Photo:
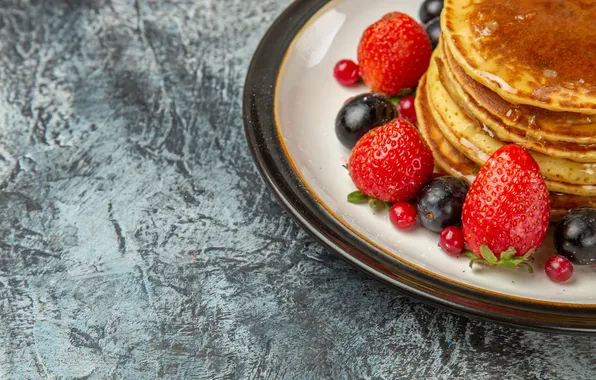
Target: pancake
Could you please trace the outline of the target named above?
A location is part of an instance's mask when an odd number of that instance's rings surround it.
[[[436,62],[434,58],[426,75],[426,89],[431,113],[441,131],[444,135],[455,148],[480,166],[498,149],[506,144],[492,137],[460,109],[456,103],[451,99],[439,80]],[[547,185],[551,191],[588,196],[596,196],[596,164],[588,164],[549,157],[537,152],[529,151],[537,161],[546,180]]]
[[[596,1],[590,0],[446,0],[441,18],[442,34],[454,58],[466,73],[476,81],[496,92],[500,97],[513,104],[524,104],[554,111],[572,112],[596,115]]]
[[[528,149],[556,158],[570,159],[575,161],[592,163],[596,162],[596,144],[580,144],[568,142],[555,142],[543,139],[537,139],[531,138],[524,132],[514,127],[506,126],[499,120],[478,104],[478,102],[469,95],[454,77],[450,66],[445,64],[446,61],[444,51],[438,46],[439,51],[436,58],[436,62],[438,67],[440,80],[452,99],[473,119],[475,119],[485,126],[484,129],[488,129],[490,133],[500,140],[507,142],[519,143]]]
[[[435,159],[435,165],[439,167],[442,171],[450,175],[463,179],[468,183],[471,184],[475,178],[479,168],[476,164],[455,148],[443,135],[433,119],[426,90],[426,79],[424,76],[420,81],[415,102],[418,122],[422,136],[427,142],[432,152]]]
[[[473,103],[483,108],[500,121],[504,128],[508,126],[519,130],[520,134],[536,140],[563,141],[581,144],[596,143],[596,116],[565,112],[555,112],[535,107],[524,105],[514,105],[506,101],[490,89],[470,78],[457,63],[443,40],[440,46],[444,60],[456,81],[474,101]]]
[[[554,193],[550,192],[551,210],[551,222],[558,222],[570,211],[576,208],[585,207],[596,208],[596,197],[587,197],[567,194],[559,193]]]
[[[459,152],[444,136],[441,132],[431,114],[430,106],[426,88],[425,78],[423,77],[420,84],[416,99],[416,106],[420,131],[424,139],[427,141],[432,152],[437,166],[449,175],[461,178],[469,184],[472,184],[479,169],[478,165]],[[570,210],[579,207],[596,207],[596,197],[589,197],[567,194],[550,192],[551,204],[551,222],[557,222]]]

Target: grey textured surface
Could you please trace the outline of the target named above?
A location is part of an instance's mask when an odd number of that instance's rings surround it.
[[[283,211],[257,176],[244,139],[241,117],[241,90],[249,60],[262,34],[287,3],[283,0],[62,0],[0,0],[0,377],[5,378],[328,378],[547,379],[596,378],[596,341],[591,338],[555,336],[519,331],[465,319],[399,296],[395,291],[355,271],[311,240]]]

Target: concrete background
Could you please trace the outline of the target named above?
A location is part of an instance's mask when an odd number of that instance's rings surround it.
[[[289,2],[285,0],[0,0],[0,378],[52,378],[79,379],[134,378],[243,379],[247,378],[528,379],[596,379],[596,340],[519,331],[465,319],[402,297],[390,288],[360,274],[315,243],[283,211],[258,176],[248,152],[241,119],[242,87],[249,60],[266,28]]]

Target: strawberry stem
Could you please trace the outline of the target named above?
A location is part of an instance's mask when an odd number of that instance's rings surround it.
[[[479,259],[473,252],[469,250],[466,250],[462,253],[471,260],[475,260]]]
[[[520,263],[520,266],[525,266],[527,269],[529,273],[534,273],[533,267],[528,263],[527,262],[524,262]]]

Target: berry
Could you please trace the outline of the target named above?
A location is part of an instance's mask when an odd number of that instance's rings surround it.
[[[428,35],[432,45],[433,50],[437,47],[441,34],[441,27],[440,18],[438,17],[431,20],[427,23],[425,25],[425,31]]]
[[[380,94],[366,93],[352,98],[345,104],[341,108],[336,118],[335,125],[335,131],[338,138],[342,144],[351,149],[362,136],[372,129],[385,124],[397,117],[397,111],[391,99]]]
[[[458,178],[449,176],[443,176],[432,180],[425,186],[419,195],[417,204],[418,216],[423,226],[432,231],[436,232],[440,232],[445,228],[451,226],[457,226],[461,225],[461,219],[462,209],[469,187],[464,181]]]
[[[388,203],[395,203],[409,200],[415,197],[432,175],[434,167],[434,160],[430,149],[415,127],[406,120],[397,118],[381,127],[373,129],[361,138],[353,149],[348,164],[349,173],[356,187],[365,195]]]
[[[555,255],[548,259],[545,265],[545,271],[548,277],[553,281],[559,283],[565,282],[571,278],[573,273],[574,268],[572,264],[568,259],[564,257],[559,255]]]
[[[455,226],[451,226],[442,230],[439,237],[439,246],[447,253],[452,256],[458,256],[463,251],[465,242],[463,232],[461,228]]]
[[[406,89],[411,89],[417,86],[419,80],[429,67],[432,50],[430,40],[423,27],[408,15],[398,12],[392,12],[366,29],[361,38],[358,48],[358,58],[362,79],[373,91],[395,96]]]
[[[393,225],[399,229],[405,230],[411,227],[415,224],[417,215],[416,214],[416,208],[412,204],[405,202],[398,202],[391,207],[389,211],[389,218]]]
[[[357,83],[360,77],[359,68],[357,64],[351,60],[345,59],[338,61],[334,68],[334,76],[339,83],[344,86],[351,86]]]
[[[431,20],[435,18],[439,17],[443,9],[444,4],[444,0],[426,0],[421,6],[419,13],[419,17],[422,23],[425,24]]]
[[[554,243],[557,252],[568,259],[574,264],[581,265],[596,264],[596,209],[590,208],[580,208],[571,211],[566,215],[556,227],[554,235]]]
[[[465,240],[473,253],[467,256],[491,265],[498,265],[511,268],[523,263],[530,269],[531,267],[525,262],[542,243],[546,235],[550,217],[549,194],[538,165],[531,155],[519,145],[511,144],[498,149],[487,161],[478,174],[468,193],[463,208],[462,218]]]
[[[399,100],[397,108],[398,108],[399,117],[403,118],[409,121],[416,126],[417,122],[417,119],[415,105],[415,100],[414,96],[405,96]]]

